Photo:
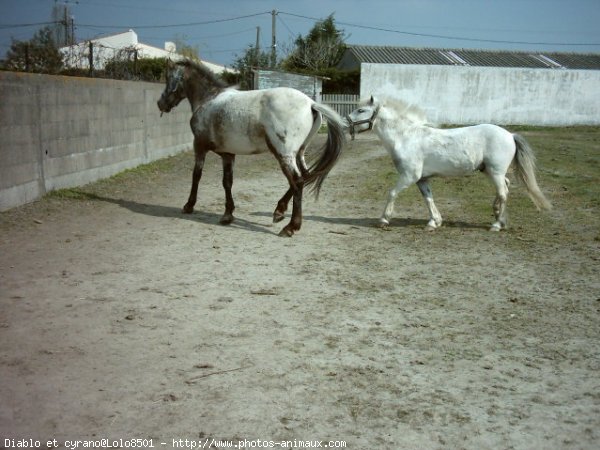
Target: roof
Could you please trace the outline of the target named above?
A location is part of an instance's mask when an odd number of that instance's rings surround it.
[[[361,63],[440,65],[471,66],[540,68],[600,70],[600,53],[572,53],[550,52],[501,51],[493,50],[451,49],[377,46],[349,45],[346,50],[338,67],[342,69],[349,69],[358,68]]]

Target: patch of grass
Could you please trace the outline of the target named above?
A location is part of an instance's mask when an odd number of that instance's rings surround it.
[[[97,198],[98,194],[117,189],[122,190],[130,189],[140,185],[146,183],[150,180],[155,181],[166,174],[179,170],[185,170],[188,174],[193,166],[191,152],[184,152],[176,155],[158,160],[147,164],[143,164],[134,168],[127,169],[112,176],[83,186],[78,187],[54,190],[46,194],[43,198],[65,200],[93,200]]]
[[[55,190],[50,192],[43,197],[49,199],[70,200],[89,200],[89,195],[80,188],[76,187],[77,188],[71,188]]]

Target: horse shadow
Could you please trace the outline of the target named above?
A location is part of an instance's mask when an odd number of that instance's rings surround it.
[[[379,219],[372,217],[329,217],[314,215],[304,215],[303,219],[309,221],[313,221],[331,225],[345,225],[360,228],[381,228],[379,224]],[[392,219],[389,225],[383,228],[388,229],[399,228],[424,230],[428,223],[428,219],[402,218],[398,217]],[[472,230],[487,230],[489,225],[448,220],[450,221],[444,221],[442,227]],[[259,212],[251,213],[252,216],[271,217],[271,213]]]
[[[218,223],[221,218],[220,214],[204,211],[195,211],[191,214],[186,214],[182,213],[181,208],[161,205],[138,202],[126,199],[105,197],[100,195],[88,193],[80,192],[81,197],[89,200],[106,202],[117,205],[134,213],[161,218],[170,218],[195,222],[211,225],[225,226]],[[249,231],[270,234],[276,234],[273,230],[262,224],[243,219],[236,216],[234,222],[227,226],[244,229]]]
[[[105,202],[117,205],[137,214],[161,218],[170,218],[212,225],[224,226],[219,224],[220,214],[204,211],[196,211],[192,214],[184,214],[179,207],[169,206],[139,202],[121,198],[113,198],[91,193],[79,192],[80,196],[85,199]],[[368,217],[328,217],[316,215],[305,215],[303,220],[319,222],[330,225],[345,225],[360,228],[379,228],[378,218]],[[271,224],[267,225],[244,219],[236,216],[234,222],[228,226],[253,232],[277,235]],[[424,229],[428,222],[426,219],[403,218],[393,218],[388,228]],[[458,221],[445,221],[442,227],[477,230],[487,230],[488,226],[481,224],[477,224]],[[250,216],[271,218],[273,213],[267,212],[252,212]]]

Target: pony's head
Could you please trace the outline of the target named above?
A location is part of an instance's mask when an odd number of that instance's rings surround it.
[[[217,94],[221,91],[226,88],[225,83],[216,76],[206,67],[200,63],[189,60],[181,60],[174,64],[168,61],[166,71],[166,86],[157,104],[161,112],[168,112],[180,103],[183,99],[187,97],[192,105],[200,103]]]
[[[371,130],[377,117],[381,105],[372,95],[369,100],[363,103],[356,109],[346,116],[352,138],[354,139],[355,134]]]
[[[185,67],[179,64],[174,64],[168,59],[166,70],[166,86],[157,104],[161,114],[165,112],[170,112],[172,108],[178,105],[186,96],[184,85]]]
[[[384,97],[381,99],[371,96],[370,99],[360,104],[358,108],[353,111],[346,117],[352,138],[355,134],[373,129],[376,119],[380,118],[378,122],[380,127],[382,122],[389,122],[400,123],[404,126],[422,126],[428,124],[427,118],[425,112],[417,106],[399,99],[392,97]]]

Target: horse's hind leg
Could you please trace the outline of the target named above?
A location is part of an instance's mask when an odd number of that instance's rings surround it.
[[[283,220],[288,207],[289,202],[293,195],[293,189],[290,187],[283,196],[278,202],[275,210],[273,214],[273,222],[275,223],[279,222]],[[302,147],[297,158],[297,163],[301,172],[303,177],[306,178],[309,174],[309,172],[305,162],[303,153],[304,152]]]
[[[437,209],[433,200],[432,192],[429,185],[428,181],[426,179],[422,179],[417,182],[417,185],[425,201],[429,211],[430,219],[425,229],[429,231],[433,231],[434,230],[442,225],[442,219],[441,215]]]
[[[507,226],[507,213],[506,208],[508,193],[508,180],[504,174],[489,174],[490,178],[496,189],[496,196],[493,205],[493,209],[495,218],[495,222],[491,225],[490,231],[499,231]]]
[[[231,191],[233,183],[233,167],[235,159],[235,155],[227,153],[223,153],[219,155],[222,157],[223,173],[222,183],[225,191],[226,201],[226,208],[224,214],[220,220],[220,224],[227,225],[234,221],[233,213],[235,206]]]
[[[292,188],[289,188],[284,195],[278,202],[277,206],[273,214],[273,222],[276,223],[281,221],[284,219],[285,215],[289,202],[293,195],[293,191]]]
[[[207,150],[203,148],[198,138],[194,139],[195,163],[192,180],[191,190],[187,202],[184,206],[182,212],[188,214],[192,213],[197,200],[197,195],[198,185],[201,178],[205,159],[207,152]]]
[[[304,179],[293,164],[278,157],[282,170],[290,185],[290,188],[284,197],[290,192],[292,193],[293,203],[291,222],[280,231],[279,236],[286,237],[291,237],[295,232],[300,230],[302,223],[302,199],[304,183]]]

